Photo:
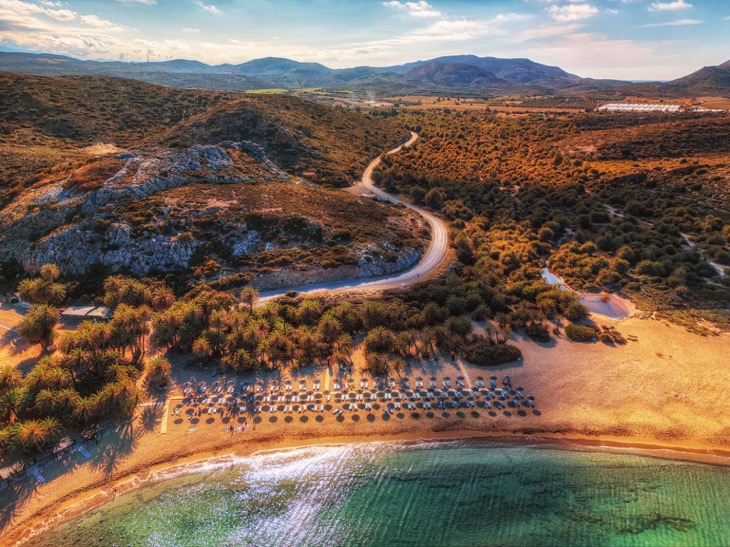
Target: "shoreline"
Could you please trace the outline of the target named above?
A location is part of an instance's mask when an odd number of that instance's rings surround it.
[[[464,441],[493,443],[483,448],[520,447],[539,449],[620,454],[704,465],[730,467],[730,451],[702,445],[686,446],[637,437],[629,440],[606,436],[597,436],[541,433],[533,434],[517,431],[483,431],[467,429],[439,431],[416,431],[388,434],[323,436],[312,438],[272,438],[256,440],[245,439],[217,448],[208,448],[168,461],[153,461],[142,463],[119,478],[99,481],[72,492],[40,509],[16,526],[10,526],[2,534],[11,545],[21,545],[52,528],[74,519],[111,501],[118,495],[124,495],[146,485],[166,481],[176,476],[200,473],[195,467],[207,463],[224,463],[227,459],[233,465],[235,459],[287,452],[305,448],[374,443],[408,443]]]

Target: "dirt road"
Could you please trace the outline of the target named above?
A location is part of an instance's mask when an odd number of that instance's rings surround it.
[[[342,293],[361,293],[380,292],[385,290],[399,288],[413,283],[426,276],[440,265],[445,258],[448,245],[448,233],[445,223],[433,214],[417,206],[404,202],[396,197],[374,186],[372,174],[382,160],[379,156],[369,164],[363,174],[361,182],[352,190],[361,194],[370,193],[382,200],[402,204],[421,215],[428,223],[431,229],[432,235],[429,247],[419,262],[413,267],[406,271],[378,278],[362,278],[283,288],[262,292],[258,301],[262,303],[282,295],[289,291],[296,291],[302,294],[309,294],[327,291]],[[405,147],[409,147],[418,139],[418,135],[412,131],[411,137],[406,143],[388,152],[388,154],[395,154]]]

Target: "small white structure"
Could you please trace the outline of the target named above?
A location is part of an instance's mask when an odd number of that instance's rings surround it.
[[[683,106],[675,104],[653,103],[610,103],[598,107],[597,110],[603,112],[609,112],[654,113],[661,113],[668,112],[673,113],[680,112],[684,110]]]
[[[79,323],[85,320],[102,321],[108,320],[111,316],[111,312],[108,308],[101,306],[71,306],[73,307],[68,307],[61,312],[61,317],[64,322]]]

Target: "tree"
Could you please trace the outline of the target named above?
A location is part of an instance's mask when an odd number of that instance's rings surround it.
[[[311,363],[317,359],[323,357],[323,347],[321,335],[307,327],[303,327],[298,330],[296,339],[297,343],[297,352],[300,365],[305,365]]]
[[[221,360],[222,364],[226,367],[237,372],[245,372],[254,370],[256,367],[256,362],[245,348],[240,348],[225,354]]]
[[[66,289],[64,285],[59,283],[55,283],[42,278],[34,278],[32,279],[25,279],[20,282],[18,286],[18,293],[23,300],[36,304],[59,304],[66,298]]]
[[[80,397],[76,402],[75,408],[73,410],[72,414],[75,420],[82,424],[88,424],[95,416],[97,411],[94,398],[92,397]]]
[[[39,343],[44,351],[52,344],[55,332],[55,327],[60,320],[60,311],[56,308],[47,304],[38,304],[31,307],[26,315],[23,319],[18,327],[18,331],[29,343],[34,344]]]
[[[51,263],[43,264],[39,270],[39,274],[41,278],[49,282],[53,282],[60,277],[60,270],[56,265]]]
[[[150,299],[150,304],[155,311],[160,312],[169,309],[176,301],[173,291],[165,284],[162,284],[152,289]]]
[[[22,373],[10,365],[0,367],[0,392],[12,389],[20,386],[22,382]]]
[[[241,294],[241,301],[248,305],[251,311],[253,311],[253,307],[258,301],[259,297],[259,293],[256,289],[249,285],[242,289]]]
[[[318,326],[318,331],[326,342],[331,343],[335,341],[342,333],[342,327],[340,322],[335,318],[326,314],[320,319]]]
[[[413,186],[410,191],[410,195],[414,202],[414,203],[418,204],[422,203],[422,202],[426,195],[426,191],[423,187],[419,186]]]
[[[22,449],[27,451],[33,449],[40,451],[43,445],[47,444],[57,436],[59,432],[59,426],[58,421],[54,418],[50,417],[40,420],[33,419],[20,422],[15,426],[14,435],[18,443]]]
[[[388,353],[392,352],[395,346],[395,336],[393,332],[383,327],[376,327],[368,333],[364,340],[364,345],[367,352],[377,352]]]
[[[50,389],[46,388],[38,392],[35,398],[35,408],[40,412],[47,415],[52,414],[55,412],[57,405],[56,392]]]
[[[322,305],[318,300],[312,299],[307,299],[302,301],[297,309],[296,317],[299,324],[312,325],[319,321],[322,315]]]
[[[440,209],[443,205],[443,203],[446,197],[445,192],[440,188],[433,188],[429,190],[424,199],[428,206],[434,209]]]
[[[0,420],[6,423],[13,423],[23,412],[27,408],[29,401],[32,405],[32,401],[28,389],[24,387],[18,387],[10,390],[0,395]]]
[[[158,381],[166,380],[172,372],[172,367],[169,361],[164,356],[156,356],[148,361],[147,370],[148,376]]]

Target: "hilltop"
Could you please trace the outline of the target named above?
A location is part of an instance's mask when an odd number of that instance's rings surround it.
[[[191,146],[196,143],[213,144],[228,140],[257,142],[277,165],[296,176],[311,170],[310,181],[343,187],[355,179],[367,161],[409,134],[403,128],[391,121],[343,109],[335,109],[293,97],[249,95],[161,87],[134,80],[92,76],[44,77],[0,73],[0,177],[15,182],[3,186],[0,203],[12,197],[17,189],[37,181],[36,174],[51,167],[60,160],[59,151],[70,157],[89,155],[87,147],[103,143],[118,149],[142,146]]]

